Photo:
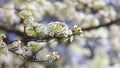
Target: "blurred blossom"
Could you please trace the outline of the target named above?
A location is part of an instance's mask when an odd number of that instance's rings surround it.
[[[87,19],[84,19],[83,24],[81,25],[83,28],[93,26],[98,26],[100,24],[98,19],[96,19],[98,18],[90,14],[88,14],[88,16],[87,14],[85,18]]]
[[[4,34],[0,34],[0,68],[2,68],[2,64],[7,67],[12,68],[18,68],[25,60],[21,60],[21,57],[19,58],[11,53],[8,48],[14,48],[11,50],[17,49],[15,52],[22,55],[26,57],[31,57],[34,52],[35,52],[41,48],[44,48],[38,52],[34,57],[35,58],[41,60],[45,60],[49,62],[49,63],[44,64],[30,63],[25,63],[25,66],[28,66],[28,68],[38,68],[42,67],[45,68],[49,67],[51,68],[55,66],[55,68],[120,68],[119,60],[120,58],[120,28],[119,24],[112,25],[108,27],[109,26],[100,27],[100,28],[87,31],[82,31],[82,29],[96,27],[103,24],[107,24],[119,18],[120,12],[120,8],[119,10],[120,4],[120,0],[25,0],[7,0],[1,0],[0,3],[0,15],[0,23],[1,27],[2,25],[9,28],[10,26],[8,25],[12,25],[13,29],[18,30],[24,34],[24,30],[26,34],[30,38],[15,41],[16,40],[17,38],[17,34],[13,33],[6,32],[1,30],[0,32],[3,33],[7,34],[7,38]],[[45,37],[46,38],[47,35],[50,39],[45,39],[45,41],[46,42],[38,42],[40,41],[44,41],[44,40],[40,40]],[[14,41],[10,44],[4,43],[8,40],[10,41]],[[93,54],[93,58],[87,58]],[[23,40],[28,41],[23,44]],[[110,65],[111,63],[115,65],[111,66]],[[4,1],[8,2],[4,4]],[[65,37],[62,40],[61,37]],[[74,35],[75,34],[74,38],[72,35]],[[81,35],[76,35],[76,34],[80,34]],[[37,40],[35,41],[31,41],[32,40]],[[52,38],[50,37],[54,38],[55,39],[51,39]],[[30,40],[29,42],[28,39]]]

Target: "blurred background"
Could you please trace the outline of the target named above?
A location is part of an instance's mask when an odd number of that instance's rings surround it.
[[[60,57],[57,62],[56,62],[52,64],[48,64],[48,66],[45,65],[47,64],[41,64],[29,62],[27,63],[25,68],[120,68],[120,0],[0,0],[0,9],[4,8],[6,10],[4,11],[0,10],[0,34],[3,33],[7,35],[7,39],[4,41],[13,41],[17,39],[21,39],[22,38],[20,32],[23,32],[23,28],[22,26],[23,20],[18,16],[18,12],[19,12],[23,9],[29,10],[32,12],[34,19],[35,17],[35,22],[42,23],[48,23],[58,21],[65,22],[72,30],[73,25],[77,25],[81,27],[82,31],[83,31],[82,34],[74,36],[73,40],[72,42],[66,41],[68,42],[61,42],[54,40],[54,39],[48,42],[49,44],[49,48],[40,52],[40,56],[44,54],[47,51],[51,52],[56,51],[60,53]],[[0,56],[0,68],[17,68],[21,65],[24,60],[10,53],[10,55],[6,56]]]

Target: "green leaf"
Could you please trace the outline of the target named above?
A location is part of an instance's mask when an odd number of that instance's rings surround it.
[[[73,33],[76,34],[81,34],[82,31],[81,28],[76,25],[74,25]]]
[[[31,12],[27,10],[25,10],[21,11],[18,15],[20,15],[18,16],[24,19],[29,19],[32,15],[32,13]]]
[[[60,24],[56,24],[56,28],[54,29],[59,30],[61,29],[61,25]]]
[[[37,36],[38,33],[35,31],[33,27],[26,27],[25,32],[28,36]]]
[[[32,44],[31,43],[30,47],[33,51],[37,46],[38,45]]]

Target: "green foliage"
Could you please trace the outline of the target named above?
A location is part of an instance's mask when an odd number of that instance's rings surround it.
[[[31,12],[27,10],[24,10],[22,11],[18,14],[21,18],[25,19],[25,20],[30,18],[32,16]]]
[[[82,32],[81,28],[76,25],[74,25],[73,32],[73,34],[81,34]]]
[[[33,27],[27,26],[25,29],[25,33],[29,36],[35,36],[33,37],[37,36],[37,33]]]
[[[38,45],[36,42],[30,41],[32,42],[28,42],[27,46],[33,51],[35,50]]]

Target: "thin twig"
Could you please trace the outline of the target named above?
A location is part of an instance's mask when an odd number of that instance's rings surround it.
[[[120,19],[119,19],[112,21],[108,23],[99,25],[97,26],[92,27],[82,28],[83,31],[88,31],[96,29],[103,27],[108,27],[114,24],[116,24],[120,23]]]

